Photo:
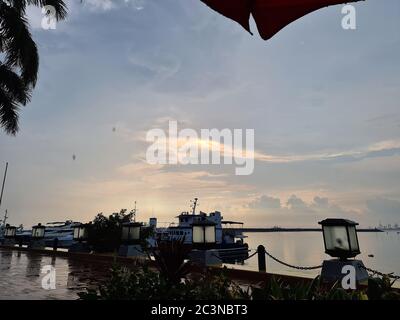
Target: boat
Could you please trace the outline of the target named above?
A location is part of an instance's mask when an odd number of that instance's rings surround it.
[[[71,246],[74,242],[73,238],[74,226],[77,226],[81,224],[80,222],[75,222],[71,220],[68,220],[64,222],[50,222],[45,225],[45,230],[44,239],[46,247],[53,247],[56,238],[57,240],[57,247],[62,248],[67,248]],[[16,234],[16,243],[28,244],[31,238],[32,230],[26,229],[18,228]]]
[[[208,214],[201,211],[196,214],[196,209],[198,198],[195,198],[191,206],[191,212],[186,211],[181,213],[176,217],[178,220],[178,224],[172,223],[167,228],[156,228],[156,235],[157,241],[162,241],[183,240],[184,244],[188,246],[192,246],[192,225],[196,222],[211,222],[215,224],[216,228],[216,249],[223,262],[232,263],[242,261],[248,257],[248,244],[244,242],[245,236],[242,231],[243,223],[235,221],[225,221],[220,211],[211,212]]]

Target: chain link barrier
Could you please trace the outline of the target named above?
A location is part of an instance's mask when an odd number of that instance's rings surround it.
[[[359,263],[359,268],[366,270],[368,272],[372,273],[372,275],[377,275],[383,277],[387,277],[391,279],[394,279],[395,281],[400,280],[400,276],[396,275],[392,273],[386,274],[374,269],[368,268],[360,264]]]
[[[255,252],[246,258],[242,259],[241,257],[240,260],[241,261],[245,261],[251,258],[257,254],[258,253],[257,249]],[[223,261],[224,258],[221,258],[220,256],[213,253],[212,255],[218,259],[222,261]],[[238,255],[233,255],[231,256],[235,257]],[[229,257],[230,256],[226,257],[229,258]],[[250,249],[249,251],[251,251]]]
[[[313,270],[322,268],[322,265],[314,266],[298,266],[289,264],[275,257],[265,250],[264,250],[266,255],[275,261],[285,266],[299,270]]]
[[[264,249],[264,253],[269,257],[278,263],[291,268],[299,270],[314,270],[322,268],[322,265],[312,266],[298,266],[287,263],[277,258]],[[374,269],[368,268],[360,264],[359,263],[358,267],[365,270],[373,275],[377,275],[383,277],[387,277],[391,279],[394,279],[395,281],[400,280],[400,276],[396,275],[392,273],[386,274]],[[254,250],[256,251],[250,255],[246,258],[241,260],[245,261],[253,257],[257,254],[259,254],[258,249],[251,249],[248,251],[250,252]],[[221,260],[224,260],[219,256],[213,254],[213,256]]]

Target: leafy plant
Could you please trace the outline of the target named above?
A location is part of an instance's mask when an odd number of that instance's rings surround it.
[[[157,268],[167,281],[176,284],[181,282],[182,278],[186,276],[189,271],[191,265],[190,262],[186,261],[188,254],[190,251],[190,247],[184,245],[184,238],[181,239],[163,242],[158,243],[157,249],[153,250],[153,254],[156,262]]]
[[[186,299],[197,300],[231,300],[236,299],[247,300],[251,300],[250,287],[243,288],[229,278],[226,271],[228,269],[225,267],[219,272],[215,273],[208,270],[203,274],[196,274],[190,279],[185,282],[186,295]]]
[[[370,277],[368,283],[368,296],[370,300],[400,300],[400,295],[399,291],[392,290],[393,283],[387,275],[382,277]]]
[[[118,213],[113,213],[107,217],[102,214],[104,213],[99,213],[95,218],[89,225],[88,230],[88,244],[91,245],[96,252],[111,252],[117,249],[120,243],[121,236],[121,232],[122,224],[131,220],[131,214],[126,214],[127,209],[123,209]]]
[[[97,289],[89,289],[85,292],[78,293],[79,298],[83,300],[142,300],[146,299],[155,300],[161,299],[178,300],[188,300],[195,299],[199,300],[216,299],[250,299],[250,295],[232,282],[223,272],[216,274],[207,272],[206,274],[197,276],[197,277],[174,283],[159,273],[151,270],[144,266],[140,269],[133,271],[122,267],[114,266],[111,271],[111,278]]]

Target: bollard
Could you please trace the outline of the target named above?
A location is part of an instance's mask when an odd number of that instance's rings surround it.
[[[19,247],[21,248],[23,245],[23,239],[21,236],[19,239]]]
[[[266,272],[266,263],[265,248],[263,245],[259,245],[257,249],[258,256],[258,260],[259,272]]]
[[[53,251],[57,251],[58,247],[58,238],[55,238],[53,241]]]

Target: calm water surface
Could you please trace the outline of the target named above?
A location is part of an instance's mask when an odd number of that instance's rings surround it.
[[[109,274],[109,265],[95,264],[62,257],[52,257],[25,252],[19,252],[0,249],[0,299],[77,299],[77,292],[83,291],[85,287],[95,286]],[[291,264],[306,266],[319,265],[323,259],[329,258],[324,253],[322,234],[318,232],[284,233],[247,233],[246,241],[251,249],[255,249],[259,244],[263,244],[268,252],[280,259]],[[359,240],[362,253],[359,257],[367,267],[374,268],[386,273],[394,272],[400,275],[400,235],[395,232],[383,233],[359,233]],[[312,277],[318,274],[319,270],[311,271],[298,271],[281,265],[267,258],[267,271],[271,273],[277,273],[293,275],[300,275]],[[56,269],[56,290],[44,290],[41,285],[42,279],[41,268],[46,265],[53,265]],[[231,267],[252,270],[257,270],[257,255],[240,265],[227,265]],[[372,253],[375,257],[367,257]]]
[[[261,244],[265,246],[266,250],[274,256],[292,265],[309,266],[319,265],[325,259],[331,259],[324,252],[324,247],[322,233],[318,232],[280,232],[276,233],[247,233],[246,241],[251,249],[256,249]],[[361,254],[356,258],[362,260],[366,267],[378,270],[385,273],[393,272],[398,275],[400,274],[400,235],[396,232],[362,232],[358,234]],[[299,271],[282,265],[267,257],[267,272],[276,273],[280,273],[292,275],[315,276],[319,273],[319,270],[305,271]],[[251,270],[258,270],[257,255],[248,260],[242,265],[235,265],[234,268],[241,268]],[[373,255],[373,257],[368,257],[368,255]]]

